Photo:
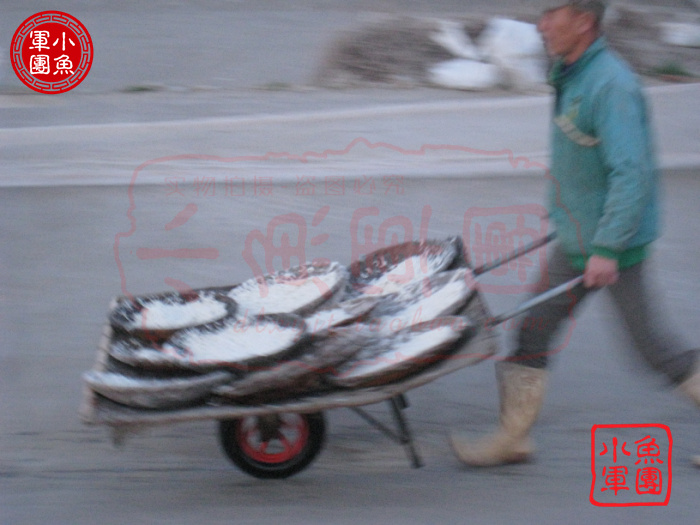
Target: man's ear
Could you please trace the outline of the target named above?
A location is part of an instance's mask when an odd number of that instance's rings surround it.
[[[597,32],[598,26],[597,18],[595,14],[587,11],[582,11],[577,14],[575,27],[578,34],[585,34],[589,32]]]

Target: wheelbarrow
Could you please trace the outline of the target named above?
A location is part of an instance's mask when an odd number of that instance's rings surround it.
[[[205,405],[167,410],[146,410],[130,407],[105,398],[86,387],[80,413],[85,424],[108,426],[111,431],[113,442],[120,445],[128,435],[145,427],[195,421],[218,420],[218,437],[223,451],[230,461],[243,471],[257,478],[285,478],[304,470],[322,450],[326,437],[325,411],[344,407],[352,410],[368,423],[404,447],[411,465],[416,468],[423,465],[404,411],[409,406],[406,392],[435,380],[445,375],[482,361],[496,354],[498,349],[494,327],[580,285],[581,276],[522,303],[514,309],[498,315],[492,315],[478,286],[461,313],[470,319],[476,329],[474,334],[447,359],[442,359],[419,373],[386,385],[366,388],[340,390],[304,396],[277,402],[243,405],[209,403]],[[472,275],[477,277],[547,244],[555,236],[551,234],[486,265],[472,269]],[[102,333],[95,370],[110,370],[108,349],[115,330],[107,323]],[[382,422],[361,407],[386,402],[393,418],[393,427]]]

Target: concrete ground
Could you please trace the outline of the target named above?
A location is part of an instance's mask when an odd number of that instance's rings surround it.
[[[253,271],[240,257],[246,237],[256,229],[264,230],[274,216],[292,212],[302,217],[309,237],[329,235],[319,246],[305,246],[308,258],[326,256],[346,263],[363,243],[353,239],[352,215],[373,206],[379,215],[362,217],[361,226],[376,230],[389,219],[404,215],[417,233],[425,206],[431,206],[426,235],[433,238],[464,234],[465,218],[480,219],[484,228],[501,221],[511,228],[519,205],[530,228],[545,189],[542,176],[406,179],[402,193],[389,192],[379,177],[372,195],[356,194],[348,177],[346,196],[296,196],[296,184],[276,185],[271,194],[236,198],[224,194],[196,196],[191,186],[181,187],[199,211],[185,226],[167,232],[162,229],[186,202],[162,185],[133,188],[135,230],[126,216],[130,203],[127,186],[4,188],[0,193],[0,221],[14,225],[0,234],[2,244],[0,384],[0,524],[40,525],[229,523],[351,524],[370,523],[526,523],[531,524],[582,523],[695,524],[700,516],[697,494],[699,472],[688,461],[698,451],[698,410],[664,386],[663,381],[642,368],[603,293],[591,299],[556,358],[544,409],[534,433],[539,452],[533,464],[481,470],[462,469],[448,448],[447,433],[451,428],[481,436],[492,428],[497,419],[497,399],[492,360],[480,363],[407,393],[412,406],[406,411],[426,467],[412,470],[402,449],[345,409],[330,411],[327,447],[309,469],[287,481],[258,481],[232,467],[218,448],[215,422],[170,425],[135,436],[118,449],[112,447],[106,428],[82,426],[77,414],[82,394],[81,373],[92,366],[109,299],[125,290],[135,294],[167,289],[166,276],[196,287],[239,282]],[[667,507],[601,508],[591,505],[591,429],[594,424],[668,424],[673,435],[671,500]],[[652,271],[663,313],[691,343],[700,340],[698,266],[700,246],[694,239],[700,181],[696,170],[666,176],[665,235],[657,244]],[[516,266],[483,282],[491,287],[485,297],[494,312],[506,311],[524,296],[499,287],[522,285],[520,271],[533,280],[539,257],[530,258],[531,266]],[[131,254],[139,247],[216,247],[221,255],[215,260],[139,260]],[[502,356],[513,344],[511,325],[505,324],[499,338]],[[372,407],[374,415],[390,422],[385,406]],[[324,205],[330,212],[315,226],[312,219]],[[630,443],[644,437],[622,432],[618,437]],[[295,231],[289,224],[281,230],[289,233],[293,243]]]

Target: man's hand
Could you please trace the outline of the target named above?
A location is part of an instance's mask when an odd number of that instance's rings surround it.
[[[617,260],[594,255],[588,259],[584,273],[584,285],[588,288],[600,288],[611,285],[616,283],[619,277],[618,264]]]

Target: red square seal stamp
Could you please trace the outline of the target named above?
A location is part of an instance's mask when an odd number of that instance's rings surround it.
[[[669,426],[660,424],[594,425],[592,429],[592,483],[590,500],[593,505],[606,507],[651,506],[667,506],[670,500],[672,481],[672,436]]]

